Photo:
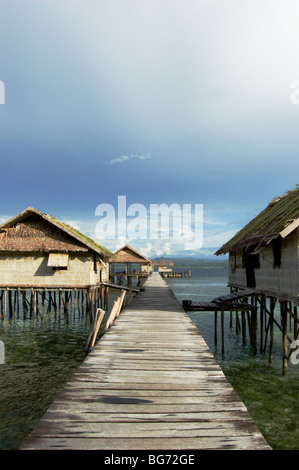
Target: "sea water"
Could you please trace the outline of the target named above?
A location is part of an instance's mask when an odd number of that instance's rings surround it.
[[[241,332],[237,333],[235,326],[235,313],[231,325],[229,312],[224,313],[224,354],[222,350],[220,324],[220,318],[218,318],[218,338],[216,346],[214,342],[214,312],[189,312],[189,315],[208,345],[229,381],[246,407],[270,446],[277,450],[299,450],[299,404],[298,400],[299,384],[299,365],[289,363],[287,374],[282,376],[282,340],[280,331],[274,326],[275,333],[274,338],[273,359],[270,365],[268,358],[268,348],[264,354],[259,352],[259,333],[257,337],[257,354],[255,355],[251,346],[248,333],[244,345]],[[192,269],[192,278],[168,278],[167,282],[179,300],[188,300],[209,302],[215,298],[230,293],[227,284],[227,270],[223,268],[204,268],[202,269]],[[292,332],[288,332],[292,337]]]
[[[0,449],[18,449],[26,437],[37,424],[60,390],[84,360],[85,348],[90,330],[90,322],[87,315],[69,315],[68,323],[63,315],[59,319],[47,318],[43,321],[22,320],[22,315],[14,321],[7,319],[8,325],[0,324],[0,339],[5,345],[5,363],[0,365]],[[235,327],[230,327],[229,313],[225,313],[225,350],[223,355],[221,349],[221,336],[218,334],[218,344],[214,345],[214,312],[189,312],[190,316],[204,338],[229,381],[247,407],[251,415],[269,444],[274,449],[299,449],[298,411],[299,365],[290,364],[286,376],[282,376],[281,337],[276,331],[273,361],[269,365],[267,353],[254,355],[248,339],[243,345],[241,333],[236,333]],[[216,297],[229,293],[227,285],[227,270],[221,268],[192,269],[192,277],[167,279],[168,283],[179,300],[194,300],[209,301]],[[110,306],[116,296],[115,290],[110,297]]]

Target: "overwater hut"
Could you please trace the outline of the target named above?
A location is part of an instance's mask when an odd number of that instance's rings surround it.
[[[299,292],[299,185],[296,189],[289,191],[284,195],[271,201],[268,206],[216,252],[216,255],[229,254],[229,285],[234,288],[250,288],[285,300],[298,302]]]
[[[89,293],[99,287],[101,283],[107,281],[109,276],[109,257],[112,253],[108,250],[73,228],[49,215],[43,213],[32,207],[28,207],[27,209],[4,223],[0,227],[0,289],[2,293],[7,290],[10,292],[15,289],[24,291],[29,290],[33,293],[57,290],[67,292],[76,289]]]
[[[285,372],[288,362],[292,356],[292,351],[296,346],[299,333],[297,310],[299,299],[299,184],[296,188],[270,202],[267,207],[226,243],[214,254],[218,255],[229,254],[229,284],[232,293],[248,289],[253,293],[251,297],[253,303],[260,311],[260,350],[265,351],[267,338],[270,337],[269,358],[271,362],[273,346],[273,323],[282,331],[283,356],[283,372]],[[293,332],[293,339],[287,328],[288,318]],[[280,318],[275,317],[275,306],[279,306]],[[250,323],[250,329],[256,328],[255,320]],[[288,352],[288,342],[292,346]]]
[[[152,262],[147,258],[143,255],[128,245],[124,245],[121,249],[117,250],[109,260],[110,280],[117,283],[123,283],[123,281],[127,282],[129,278],[136,277],[137,279],[137,284],[141,278],[146,278],[152,271]],[[119,279],[121,275],[122,279]]]

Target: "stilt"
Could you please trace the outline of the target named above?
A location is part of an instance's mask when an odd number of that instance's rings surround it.
[[[4,323],[6,319],[6,315],[7,301],[7,288],[4,293],[4,310],[3,315]]]
[[[218,314],[217,310],[215,310],[214,315],[214,343],[216,346],[217,342],[217,312]]]
[[[246,340],[246,329],[245,312],[243,311],[241,311],[241,316],[242,332],[242,343],[245,344]]]
[[[280,305],[281,310],[281,314],[282,334],[282,350],[283,348],[282,355],[282,359],[283,363],[282,370],[283,375],[285,375],[287,368],[288,363],[287,360],[288,353],[287,334],[287,321],[286,302],[282,301]]]
[[[240,330],[241,329],[239,315],[237,310],[236,313],[236,334],[238,334]]]
[[[252,345],[254,353],[255,354],[257,354],[257,340],[256,342],[257,334],[257,307],[255,306],[256,307],[252,309],[251,318],[251,331]]]
[[[44,311],[45,295],[45,291],[42,291],[42,321],[44,318]]]
[[[263,293],[261,297],[260,312],[260,350],[261,354],[263,352],[264,334],[264,323],[265,305],[265,296]]]
[[[221,327],[222,343],[222,354],[224,354],[224,311],[222,308],[221,313]]]
[[[8,290],[8,295],[9,311],[9,318],[12,318],[13,311],[12,306],[12,291],[10,290]]]
[[[26,314],[28,309],[26,303],[26,291],[22,291],[22,298],[23,314],[23,318],[25,321],[26,317]]]

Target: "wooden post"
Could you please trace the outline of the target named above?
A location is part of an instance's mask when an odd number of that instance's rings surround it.
[[[282,362],[283,360],[282,371],[283,375],[287,374],[286,373],[288,363],[287,360],[288,353],[287,334],[287,318],[286,303],[285,301],[281,301],[280,308],[281,314],[282,334],[282,350],[283,348],[282,355]]]
[[[34,305],[34,300],[33,289],[31,289],[30,292],[30,318],[32,318]]]
[[[242,341],[244,345],[246,341],[246,329],[245,312],[243,311],[241,311],[241,316],[242,332]]]
[[[129,305],[130,302],[132,298],[132,292],[133,294],[132,287],[130,287],[128,292],[126,298],[125,306]]]
[[[61,290],[59,290],[59,317],[60,319],[62,307],[63,301],[63,294]]]
[[[22,291],[22,297],[23,313],[23,318],[25,321],[27,311],[26,298],[26,291]]]
[[[103,319],[105,314],[105,311],[99,308],[96,313],[92,327],[91,332],[88,339],[86,349],[86,355],[92,349],[96,340],[97,335]]]
[[[12,318],[12,292],[11,290],[8,290],[8,294],[9,310],[9,317]]]
[[[265,295],[263,294],[261,295],[260,312],[260,350],[261,354],[263,352],[264,334],[264,322],[265,304]]]
[[[3,317],[5,323],[6,316],[7,300],[7,289],[5,289],[4,296],[4,308]]]
[[[35,324],[36,315],[37,311],[37,293],[34,289],[33,294],[33,300],[34,304],[33,311],[33,318]]]
[[[51,312],[52,296],[52,292],[50,291],[48,291],[48,305],[47,314],[49,314],[49,318],[51,319]]]
[[[4,292],[5,291],[1,290],[1,296],[0,300],[1,304],[1,310],[0,311],[2,315],[3,313],[3,300]]]
[[[19,312],[20,308],[19,304],[20,298],[20,290],[18,287],[17,294],[17,318],[19,318]]]
[[[252,319],[251,323],[252,337],[252,343],[254,354],[258,353],[257,352],[257,340],[256,342],[257,334],[257,306],[254,306],[256,307],[252,309]]]
[[[126,290],[122,289],[121,292],[120,300],[119,303],[118,310],[116,314],[116,317],[118,317],[121,311],[123,306],[126,293]]]
[[[111,326],[114,321],[114,320],[119,314],[120,309],[121,307],[122,301],[121,297],[118,297],[116,301],[115,300],[112,308],[108,319],[106,323],[105,330],[106,330]],[[124,290],[123,292],[125,292]]]
[[[45,292],[43,289],[42,294],[42,321],[44,318],[44,310],[45,296]]]
[[[216,346],[217,342],[217,312],[218,314],[217,310],[215,310],[214,317],[214,343]]]
[[[15,323],[16,316],[17,300],[17,290],[15,290],[14,293],[14,299],[13,314],[13,320]]]
[[[224,311],[222,308],[221,313],[221,327],[222,343],[222,354],[224,354]]]
[[[241,328],[240,323],[238,311],[236,311],[236,333],[238,333],[239,332]]]
[[[69,292],[67,291],[65,291],[65,301],[64,312],[67,313],[68,313],[69,309]]]

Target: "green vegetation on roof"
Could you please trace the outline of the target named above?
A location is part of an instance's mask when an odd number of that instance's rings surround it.
[[[261,246],[268,243],[279,235],[279,233],[295,219],[299,218],[299,185],[297,184],[295,188],[289,191],[282,196],[274,199],[269,203],[267,207],[242,229],[229,241],[222,246],[216,253],[215,255],[224,254],[230,251],[235,251],[241,249],[246,246],[257,244]]]
[[[77,237],[81,239],[83,243],[87,243],[92,246],[97,250],[101,251],[104,255],[110,256],[113,254],[109,250],[104,247],[96,242],[92,239],[70,226],[60,221],[59,221],[53,217],[48,215],[47,217],[53,221],[54,223],[58,224],[63,227],[63,228],[69,232],[72,232]]]

